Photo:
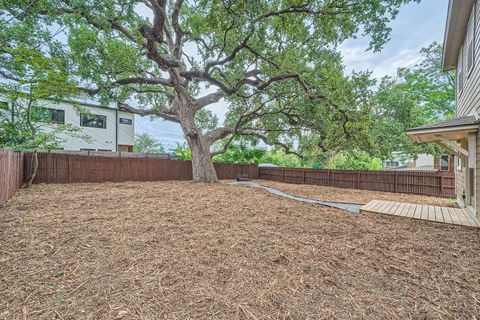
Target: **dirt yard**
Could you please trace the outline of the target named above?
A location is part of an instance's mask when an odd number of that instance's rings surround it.
[[[324,201],[345,202],[350,203],[365,204],[372,200],[384,200],[422,204],[437,206],[442,206],[457,207],[456,203],[452,199],[417,195],[363,190],[322,186],[298,184],[289,184],[281,182],[266,180],[256,180],[259,184],[279,189],[287,193],[301,197],[305,197]]]
[[[9,319],[370,319],[473,319],[480,314],[480,232],[476,229],[381,215],[356,215],[338,210],[276,197],[260,189],[234,186],[197,184],[189,182],[123,183],[50,185],[35,185],[31,190],[20,190],[0,212],[0,318]]]

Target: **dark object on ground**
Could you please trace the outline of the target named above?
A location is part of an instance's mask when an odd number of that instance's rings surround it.
[[[246,174],[240,174],[242,175],[237,175],[236,180],[239,181],[250,181],[252,180],[250,176]]]

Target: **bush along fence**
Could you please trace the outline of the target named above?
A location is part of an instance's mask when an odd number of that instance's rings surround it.
[[[363,171],[291,168],[273,168],[259,168],[259,175],[261,179],[277,181],[289,183],[306,184],[360,189],[401,193],[445,197],[455,197],[455,177],[453,173],[447,172],[422,172],[400,171]]]
[[[0,205],[2,205],[14,194],[16,190],[20,188],[23,182],[24,176],[24,158],[22,153],[15,152],[8,150],[4,150],[0,149]]]

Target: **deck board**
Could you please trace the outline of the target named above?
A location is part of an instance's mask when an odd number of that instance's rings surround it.
[[[442,223],[459,225],[471,227],[480,228],[480,222],[466,209],[462,208],[442,207],[409,203],[405,203],[390,201],[373,200],[360,208],[360,213],[379,213],[393,215],[401,217],[425,220]]]
[[[441,209],[442,211],[443,216],[445,223],[451,223],[449,224],[453,223],[451,216],[447,208],[442,207]]]
[[[404,213],[405,209],[410,205],[408,203],[404,203],[401,207],[400,205],[400,208],[398,212],[397,211],[398,215],[399,216],[403,216],[405,215],[405,211]]]
[[[433,221],[438,221],[436,220],[435,207],[433,206],[429,205],[428,208],[428,220]]]
[[[445,222],[443,218],[442,211],[441,213],[441,208],[439,207],[435,207],[435,213],[436,221],[441,222]]]
[[[417,206],[415,204],[411,204],[411,205],[406,216],[406,217],[413,218],[415,214],[415,210]]]

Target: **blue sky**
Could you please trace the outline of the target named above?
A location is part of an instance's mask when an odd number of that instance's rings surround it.
[[[402,7],[396,20],[391,23],[392,32],[390,41],[386,44],[381,52],[374,53],[366,50],[369,40],[361,37],[347,41],[340,47],[347,72],[365,70],[370,70],[377,79],[387,75],[394,75],[397,68],[412,65],[419,62],[421,58],[419,52],[421,48],[429,45],[434,41],[442,42],[447,12],[448,0],[423,0],[420,4],[414,3]],[[136,133],[147,132],[161,143],[168,149],[174,147],[178,143],[184,143],[182,131],[178,124],[157,119],[152,121],[147,117],[136,116]],[[226,108],[226,104],[221,102],[209,107],[222,121]]]

